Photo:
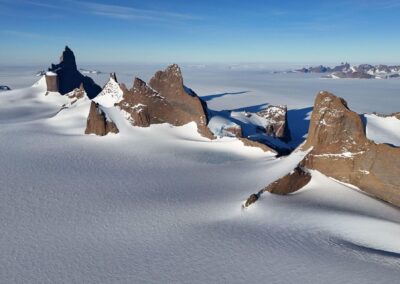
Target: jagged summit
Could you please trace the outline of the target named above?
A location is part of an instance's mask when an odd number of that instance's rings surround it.
[[[101,105],[108,108],[113,106],[118,103],[122,100],[123,92],[123,91],[117,81],[117,78],[115,73],[111,73],[110,76],[109,80],[105,85],[102,90],[94,99],[92,100]]]
[[[307,153],[304,158],[299,164],[297,169],[301,169],[306,174],[294,174],[296,170],[262,190],[258,195],[265,191],[282,194],[288,194],[300,189],[310,181],[307,170],[316,170],[327,176],[342,182],[353,185],[365,192],[387,202],[400,206],[400,183],[398,176],[400,169],[400,148],[393,147],[385,144],[377,144],[367,138],[365,132],[365,125],[358,114],[350,110],[345,100],[328,92],[320,92],[316,98],[311,118],[307,139],[300,149]]]
[[[312,115],[307,139],[304,148],[314,147],[314,152],[321,150],[326,153],[336,153],[357,152],[365,149],[367,143],[367,139],[365,133],[365,127],[359,115],[349,109],[347,102],[342,98],[336,96],[328,92],[323,91],[319,93],[315,101],[314,108]]]
[[[135,78],[133,88],[129,90],[122,88],[123,92],[123,98],[117,105],[126,113],[126,117],[136,126],[146,127],[152,124],[165,123],[169,123],[175,126],[180,126],[193,121],[197,124],[199,133],[208,138],[214,138],[207,126],[208,121],[207,112],[207,106],[192,90],[189,94],[183,83],[183,77],[179,66],[175,64],[169,66],[163,71],[157,71],[148,84],[139,78]]]
[[[48,71],[54,72],[57,76],[58,91],[63,95],[67,94],[77,88],[79,88],[82,83],[86,91],[89,98],[94,98],[101,92],[101,88],[89,77],[83,75],[78,71],[75,56],[72,50],[67,46],[66,46],[60,58],[60,64],[52,64]],[[52,90],[55,89],[53,85]]]
[[[72,50],[67,46],[66,46],[60,58],[60,65],[61,65],[66,68],[77,69],[76,61],[75,56]]]

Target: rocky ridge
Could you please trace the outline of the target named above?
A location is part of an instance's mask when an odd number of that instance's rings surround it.
[[[193,121],[197,124],[198,131],[202,136],[213,139],[214,137],[207,127],[208,120],[207,109],[207,105],[192,91],[188,92],[184,85],[181,71],[178,65],[174,64],[169,66],[166,70],[157,72],[151,79],[149,84],[138,78],[134,78],[134,83],[132,88],[128,90],[125,86],[120,85],[123,93],[121,100],[116,105],[124,112],[126,117],[134,126],[147,127],[152,124],[167,123],[176,126],[181,126]]]
[[[78,71],[74,53],[72,51],[67,45],[60,59],[60,64],[52,64],[47,73],[46,74],[46,82],[48,82],[48,91],[57,91],[63,95],[67,94],[75,89],[80,87],[81,84],[83,84],[89,98],[91,99],[97,96],[101,92],[101,88],[89,77],[83,75]]]
[[[99,105],[92,101],[90,107],[89,116],[88,114],[87,123],[85,134],[94,134],[100,136],[104,136],[108,134],[109,133],[119,133],[119,131],[116,125],[115,124],[107,115],[101,108]]]
[[[377,65],[363,64],[357,66],[353,66],[348,63],[343,63],[333,68],[321,65],[320,66],[304,68],[296,70],[296,72],[309,73],[322,73],[324,74],[329,73],[328,75],[324,75],[323,78],[340,79],[385,79],[396,78],[400,77],[400,65],[387,65],[381,64]]]
[[[358,114],[350,110],[345,100],[327,92],[321,92],[316,99],[311,118],[308,136],[304,144],[298,150],[309,151],[296,169],[303,169],[305,173],[309,170],[316,170],[327,176],[344,183],[350,184],[371,195],[396,206],[400,206],[400,183],[398,177],[400,170],[400,148],[393,147],[385,144],[377,144],[367,139],[363,122]],[[301,174],[289,175],[280,180],[261,191],[279,192],[279,194],[287,194],[297,191],[310,181]]]

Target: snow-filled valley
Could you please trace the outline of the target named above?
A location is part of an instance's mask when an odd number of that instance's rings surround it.
[[[287,283],[396,283],[400,275],[400,210],[314,171],[311,182],[299,192],[286,196],[263,194],[260,201],[245,210],[241,205],[247,197],[293,169],[306,154],[298,151],[287,157],[275,158],[272,154],[253,147],[246,147],[237,139],[227,137],[211,141],[198,134],[194,122],[178,128],[163,124],[147,128],[133,127],[110,112],[121,133],[104,136],[84,135],[90,102],[86,99],[60,111],[61,106],[69,101],[55,92],[45,96],[46,88],[43,79],[31,87],[27,87],[41,78],[17,71],[11,73],[4,68],[0,70],[0,84],[10,86],[13,90],[0,93],[0,282],[9,283]],[[236,111],[259,110],[268,103],[288,105],[289,128],[296,143],[300,144],[307,131],[313,101],[318,91],[327,90],[345,98],[352,109],[360,113],[380,112],[385,114],[400,111],[400,80],[323,80],[311,74],[273,74],[256,70],[237,70],[213,66],[214,70],[187,65],[183,70],[186,85],[194,90],[207,102],[210,109],[217,111],[231,109]],[[397,120],[365,114],[368,139],[400,146],[400,126]],[[100,70],[117,72],[118,80],[131,87],[133,74],[146,78],[158,68],[143,66],[134,74],[123,70]],[[91,74],[100,85],[107,82],[108,74]]]

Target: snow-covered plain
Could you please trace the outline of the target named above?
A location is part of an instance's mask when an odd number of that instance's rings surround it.
[[[44,96],[45,90],[42,82],[31,88],[0,93],[0,282],[7,283],[308,283],[397,283],[400,275],[400,210],[369,197],[314,171],[311,183],[298,193],[286,197],[264,194],[259,202],[248,209],[242,209],[241,204],[247,197],[288,172],[302,159],[304,153],[297,152],[288,157],[278,159],[256,148],[246,147],[234,138],[226,138],[210,141],[199,136],[193,123],[177,128],[161,125],[144,128],[135,128],[117,119],[120,134],[101,137],[83,135],[90,101],[83,101],[59,112],[60,106],[66,103],[66,98],[51,94]],[[318,90],[326,89],[346,98],[352,108],[360,112],[376,111],[390,113],[398,110],[400,81],[349,81],[323,80],[308,76],[301,78],[296,74],[285,74],[269,80],[271,74],[261,72],[215,69],[213,76],[201,68],[187,67],[184,71],[185,83],[205,98],[212,109],[258,109],[267,103],[289,104],[289,119],[298,122],[290,128],[298,140],[305,134],[310,107]],[[120,81],[128,83],[132,76],[116,73]],[[136,74],[147,80],[150,73],[144,69]],[[0,83],[16,88],[9,81]],[[109,78],[98,77],[104,84]],[[113,119],[118,115],[111,112]],[[14,77],[16,83],[23,85]]]

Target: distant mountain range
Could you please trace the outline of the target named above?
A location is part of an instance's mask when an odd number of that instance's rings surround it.
[[[382,64],[378,65],[362,64],[357,66],[353,66],[348,63],[341,63],[340,65],[333,67],[333,68],[321,65],[319,66],[311,67],[294,70],[294,72],[309,73],[319,73],[328,74],[323,76],[323,78],[340,79],[381,79],[400,78],[400,65],[386,65]]]

